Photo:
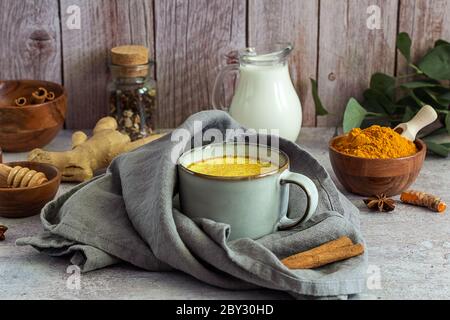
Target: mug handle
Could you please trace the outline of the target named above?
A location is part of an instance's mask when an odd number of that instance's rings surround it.
[[[301,217],[293,219],[287,217],[287,215],[282,218],[278,226],[278,230],[284,230],[292,228],[301,224],[309,220],[314,214],[317,208],[318,204],[318,191],[315,185],[312,180],[305,176],[300,174],[291,172],[286,170],[280,177],[280,185],[289,184],[294,184],[300,187],[305,193],[307,197],[307,206],[306,213]]]
[[[231,72],[235,72],[239,71],[240,66],[238,63],[234,63],[226,66],[221,69],[215,81],[212,93],[212,104],[214,109],[226,111],[228,112],[229,107],[224,105],[221,101],[222,87],[222,86],[225,76]]]

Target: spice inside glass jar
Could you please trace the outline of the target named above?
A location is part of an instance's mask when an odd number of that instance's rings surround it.
[[[135,46],[125,46],[112,49],[111,80],[108,87],[108,92],[110,100],[110,115],[117,120],[119,131],[129,136],[132,141],[148,136],[154,131],[154,115],[156,107],[156,82],[151,76],[151,68],[154,63],[147,61],[148,57],[144,54],[136,55],[136,52],[142,53],[144,47],[147,53],[148,51],[145,47]]]

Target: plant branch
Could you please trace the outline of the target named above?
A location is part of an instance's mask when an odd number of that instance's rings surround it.
[[[418,73],[410,73],[412,74],[408,74],[397,76],[396,79],[399,80],[400,80],[413,77],[418,75]]]
[[[410,63],[409,66],[414,69],[417,73],[418,75],[422,75],[425,73],[416,66],[412,63]]]

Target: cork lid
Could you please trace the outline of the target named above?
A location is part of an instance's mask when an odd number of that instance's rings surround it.
[[[112,48],[111,51],[112,56],[111,59],[112,64],[116,65],[125,66],[143,65],[148,63],[149,57],[149,50],[145,46],[133,45],[127,45],[125,46],[120,46]]]

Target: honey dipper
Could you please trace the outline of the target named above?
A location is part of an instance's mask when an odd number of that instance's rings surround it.
[[[48,180],[45,174],[25,167],[18,166],[12,167],[2,164],[0,164],[0,180],[6,182],[6,187],[16,188],[31,187],[38,186],[48,181]]]

